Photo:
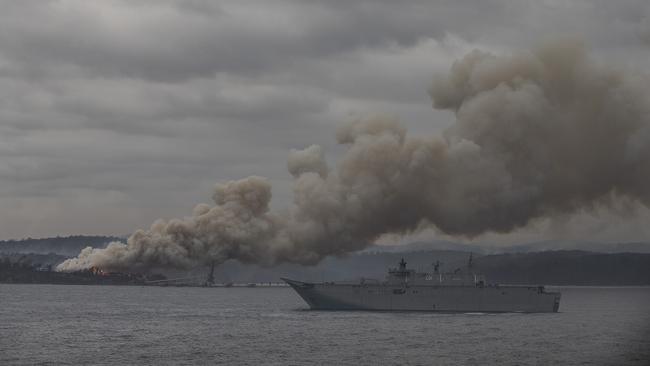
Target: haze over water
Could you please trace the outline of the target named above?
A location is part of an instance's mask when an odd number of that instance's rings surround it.
[[[33,285],[2,285],[0,290],[0,364],[25,365],[106,365],[289,364],[397,365],[454,364],[481,365],[489,364],[516,365],[554,364],[609,365],[645,365],[650,358],[650,288],[559,288],[563,296],[559,314],[461,314],[309,311],[303,301],[289,288],[232,288],[228,289]]]

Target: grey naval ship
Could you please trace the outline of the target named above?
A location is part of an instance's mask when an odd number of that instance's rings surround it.
[[[466,270],[458,269],[452,272],[444,273],[439,271],[439,263],[435,264],[432,272],[418,272],[408,268],[403,258],[398,267],[389,269],[384,281],[364,279],[354,282],[327,282],[317,283],[300,281],[283,278],[305,301],[313,310],[354,310],[457,312],[558,312],[561,295],[559,292],[547,292],[543,286],[528,286],[488,284],[484,276],[473,272],[471,255]]]

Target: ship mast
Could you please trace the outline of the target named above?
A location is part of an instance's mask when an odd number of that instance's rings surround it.
[[[406,263],[403,257],[399,263],[399,270],[403,272],[404,271],[406,270]]]
[[[210,268],[210,272],[208,274],[207,281],[206,279],[205,286],[208,287],[213,286],[215,281],[214,282],[214,277],[215,261],[212,261],[211,264]]]

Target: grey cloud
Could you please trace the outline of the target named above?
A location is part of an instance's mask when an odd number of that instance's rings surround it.
[[[393,41],[402,44],[411,44],[419,38],[441,34],[423,13],[410,12],[401,5],[401,12],[395,13],[395,5],[373,6],[362,4],[331,9],[323,4],[310,4],[295,2],[263,3],[225,3],[221,10],[207,13],[174,12],[176,7],[152,3],[146,6],[130,2],[81,2],[74,8],[55,2],[26,10],[15,7],[4,13],[1,31],[5,36],[0,38],[5,57],[16,62],[16,72],[26,75],[35,70],[36,74],[47,72],[51,68],[57,72],[64,73],[77,67],[88,76],[104,75],[112,77],[142,78],[161,81],[178,81],[189,78],[212,76],[220,72],[254,74],[279,67],[286,68],[303,58],[316,58],[348,51],[361,47],[373,47]]]
[[[221,72],[255,75],[280,69],[289,70],[298,63],[367,48],[383,47],[392,43],[407,47],[424,38],[441,38],[449,31],[470,39],[496,41],[500,37],[512,40],[539,36],[540,31],[593,35],[598,42],[623,42],[635,37],[633,32],[610,32],[602,28],[603,21],[618,25],[620,29],[636,29],[648,15],[647,4],[640,0],[611,3],[607,1],[542,4],[538,2],[520,3],[494,0],[486,1],[429,3],[422,1],[403,3],[367,1],[343,2],[273,2],[217,3],[196,1],[186,4],[171,2],[136,3],[123,1],[51,3],[34,2],[24,6],[8,6],[2,14],[0,43],[3,58],[14,62],[7,67],[26,77],[55,70],[64,74],[81,72],[87,76],[124,77],[176,82],[191,78],[209,77]]]
[[[8,69],[24,77],[49,73],[65,75],[72,73],[94,77],[98,75],[175,82],[193,78],[210,77],[222,72],[249,75],[259,75],[280,70],[290,70],[301,63],[365,49],[382,48],[393,44],[403,47],[411,46],[423,38],[441,38],[449,31],[475,40],[489,35],[484,23],[493,23],[505,28],[516,26],[517,12],[508,9],[521,7],[508,2],[494,0],[465,2],[461,5],[452,1],[439,2],[435,7],[425,1],[403,3],[367,1],[343,2],[303,2],[293,1],[232,3],[193,2],[189,4],[162,2],[137,3],[121,1],[101,2],[80,2],[67,5],[56,2],[9,7],[3,14],[0,43],[5,52],[3,56],[14,62]]]

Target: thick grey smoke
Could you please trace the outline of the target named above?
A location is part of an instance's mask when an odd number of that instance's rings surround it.
[[[407,233],[429,224],[448,234],[472,237],[489,231],[506,232],[527,225],[532,219],[590,209],[623,198],[650,205],[650,96],[647,77],[593,65],[578,42],[559,42],[528,52],[500,57],[476,50],[455,63],[447,74],[436,77],[430,91],[434,107],[453,110],[458,120],[443,136],[408,137],[405,129],[395,120],[380,116],[352,122],[337,130],[337,140],[348,148],[335,170],[329,170],[320,146],[291,151],[287,167],[294,178],[294,204],[284,211],[270,212],[271,186],[265,178],[251,177],[215,186],[214,205],[199,204],[189,218],[155,222],[148,230],[137,231],[124,243],[112,243],[105,249],[84,249],[77,258],[66,261],[57,268],[67,271],[94,266],[111,269],[185,268],[230,259],[266,265],[282,262],[312,264],[329,255],[338,255],[361,249],[384,233]]]

